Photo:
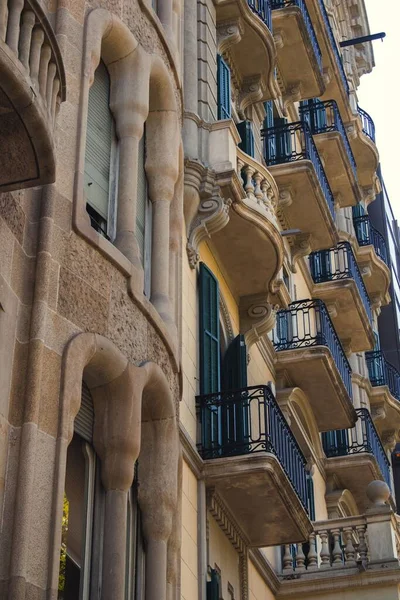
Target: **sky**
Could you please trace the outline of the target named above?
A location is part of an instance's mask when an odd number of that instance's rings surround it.
[[[400,101],[400,0],[365,0],[371,34],[383,31],[387,34],[383,42],[379,40],[373,42],[375,65],[372,73],[362,76],[360,85],[357,91],[359,105],[370,114],[375,124],[376,132],[376,141],[380,156],[383,176],[392,207],[396,218],[400,221],[400,191],[398,182],[400,178],[400,114],[398,108]]]

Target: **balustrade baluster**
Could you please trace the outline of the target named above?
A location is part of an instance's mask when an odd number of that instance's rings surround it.
[[[331,532],[332,535],[334,540],[334,545],[332,553],[333,560],[332,561],[333,566],[341,566],[343,561],[342,553],[342,549],[340,543],[340,529],[332,529]]]
[[[282,560],[283,564],[283,570],[282,568],[283,573],[293,572],[293,558],[291,552],[289,543],[284,546],[284,555]]]
[[[344,552],[345,554],[345,562],[346,566],[356,566],[355,555],[355,549],[353,543],[353,527],[350,526],[343,528],[343,531],[346,543]]]
[[[239,158],[237,158],[237,173],[239,178],[242,183],[243,187],[244,186],[245,182],[242,175],[242,171],[244,167],[245,163]]]
[[[314,571],[318,569],[318,555],[316,547],[316,533],[312,532],[309,537],[309,542],[308,565],[308,570],[310,571]]]
[[[252,167],[248,165],[244,166],[244,171],[247,179],[244,188],[246,192],[247,198],[252,199],[254,195],[254,191],[253,176],[255,169]]]
[[[31,43],[32,33],[35,22],[36,17],[34,12],[30,10],[27,10],[22,12],[22,21],[20,37],[19,44],[19,58],[22,63],[27,70],[29,67],[29,58]]]
[[[38,80],[40,60],[41,50],[44,40],[44,34],[43,30],[40,26],[36,26],[33,30],[32,37],[30,57],[29,63],[30,73],[31,78],[38,86]]]
[[[6,37],[7,26],[8,16],[8,9],[7,0],[0,0],[0,40],[5,41]]]
[[[15,54],[19,53],[18,52],[18,46],[20,31],[20,19],[24,4],[24,0],[13,0],[10,4],[8,18],[7,30],[6,35],[6,43]]]
[[[319,532],[321,544],[320,558],[321,562],[320,569],[330,568],[330,556],[328,540],[328,530],[323,530]]]
[[[356,529],[359,539],[358,552],[362,565],[366,566],[368,562],[368,549],[366,541],[366,525],[357,525]]]
[[[297,544],[296,561],[296,569],[295,569],[297,573],[301,573],[306,571],[305,566],[305,556],[303,550],[303,546],[301,543]]]
[[[255,182],[255,185],[254,194],[259,204],[260,204],[263,198],[263,194],[261,188],[261,183],[262,177],[261,173],[257,172],[255,172],[253,177]]]

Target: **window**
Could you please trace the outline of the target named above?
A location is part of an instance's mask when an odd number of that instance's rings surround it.
[[[241,141],[238,146],[246,153],[250,156],[254,158],[255,154],[255,147],[253,131],[252,127],[252,123],[249,121],[243,121],[239,123],[238,122],[237,127],[238,131],[241,138]]]
[[[230,68],[224,60],[221,55],[217,55],[217,91],[218,113],[218,119],[227,119],[231,118],[231,79]]]
[[[146,147],[146,130],[144,129],[143,135],[139,143],[138,160],[137,198],[136,229],[136,235],[141,255],[142,264],[144,271],[144,292],[147,297],[150,297],[151,287],[151,269],[152,217],[152,205],[148,195],[148,184],[145,169]]]
[[[83,384],[81,408],[75,420],[74,435],[68,448],[62,526],[62,543],[60,557],[60,571],[58,595],[58,600],[90,600],[90,589],[99,589],[101,580],[101,558],[98,554],[94,559],[92,548],[101,549],[102,530],[104,517],[104,491],[101,483],[99,462],[92,446],[93,430],[93,404],[88,388]]]
[[[142,530],[142,525],[141,512],[138,503],[138,490],[137,469],[136,467],[134,481],[128,497],[128,509],[127,513],[128,519],[126,566],[127,579],[125,589],[125,596],[126,600],[145,600],[145,559],[144,540]]]
[[[84,187],[87,211],[90,217],[92,227],[105,237],[112,240],[115,236],[115,215],[117,146],[116,142],[114,122],[110,107],[110,79],[108,71],[102,60],[95,72],[93,83],[89,91],[85,164],[84,181]]]
[[[210,581],[207,581],[206,596],[206,600],[220,600],[221,580],[220,572],[216,569],[210,569]]]

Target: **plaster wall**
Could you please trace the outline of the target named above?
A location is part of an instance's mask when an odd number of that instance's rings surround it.
[[[224,534],[215,520],[209,513],[207,516],[209,530],[208,563],[214,569],[216,564],[221,571],[221,589],[222,597],[229,598],[228,589],[228,582],[233,588],[235,593],[234,597],[240,597],[239,566],[239,556],[229,540]]]
[[[185,461],[183,463],[182,486],[182,533],[181,568],[181,596],[182,600],[191,600],[197,597],[198,589],[198,558],[197,554],[198,544],[198,534],[197,525],[198,521],[197,502],[197,479]]]
[[[275,600],[275,596],[269,588],[254,565],[250,560],[249,563],[249,600]]]

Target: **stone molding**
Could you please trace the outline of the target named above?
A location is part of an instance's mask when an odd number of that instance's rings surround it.
[[[268,301],[267,296],[261,295],[244,296],[240,298],[240,304],[239,308],[240,314],[240,328],[245,338],[245,342],[248,349],[271,331],[275,325],[276,317],[276,309]]]
[[[216,32],[217,34],[217,49],[220,54],[224,54],[228,50],[231,45],[239,43],[241,39],[244,32],[244,27],[241,19],[239,18],[232,19],[228,21],[218,23]]]
[[[291,261],[290,268],[293,273],[297,273],[297,268],[296,264],[299,259],[309,255],[312,251],[311,244],[311,235],[306,233],[293,236],[293,242],[290,247],[291,255]]]
[[[207,508],[235,549],[240,555],[246,552],[247,545],[245,537],[239,526],[219,495],[214,488],[211,487],[207,489]]]

